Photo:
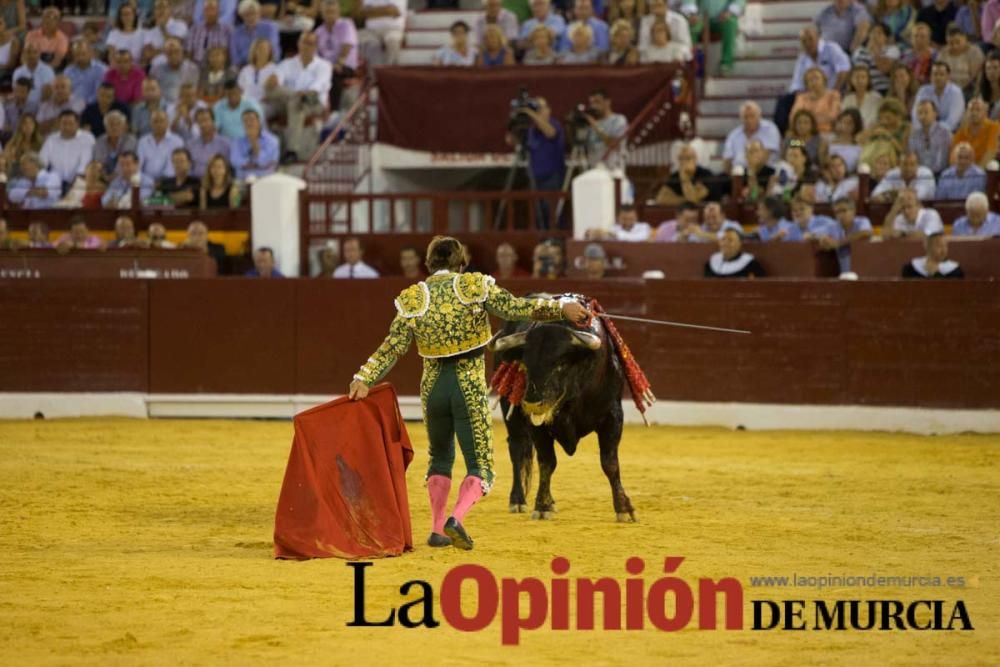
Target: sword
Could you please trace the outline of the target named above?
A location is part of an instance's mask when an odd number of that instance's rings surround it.
[[[730,333],[745,334],[752,335],[752,331],[747,330],[717,327],[677,322],[644,318],[608,313],[595,313],[595,315],[604,318],[625,320],[653,324],[713,331]]]

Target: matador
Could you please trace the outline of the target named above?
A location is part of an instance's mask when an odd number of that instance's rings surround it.
[[[431,274],[426,280],[404,289],[395,300],[396,313],[385,340],[353,377],[348,394],[354,400],[365,398],[369,388],[386,375],[415,339],[423,364],[420,391],[424,421],[430,444],[430,462],[426,477],[432,517],[432,530],[427,543],[433,547],[453,546],[468,550],[474,545],[462,522],[466,514],[478,500],[488,493],[494,482],[492,419],[489,407],[484,352],[493,336],[488,314],[513,321],[528,320],[551,321],[563,318],[580,323],[590,317],[589,311],[575,299],[519,298],[496,285],[492,277],[478,273],[462,273],[468,262],[463,246],[453,237],[435,237],[427,248],[426,264]],[[467,469],[453,510],[446,520],[446,507],[451,486],[456,436]]]

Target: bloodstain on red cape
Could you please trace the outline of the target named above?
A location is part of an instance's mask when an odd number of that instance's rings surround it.
[[[355,401],[343,397],[303,412],[294,418],[295,433],[276,512],[274,534],[275,558],[302,559],[327,557],[362,558],[397,556],[413,548],[405,475],[405,471],[413,458],[413,451],[398,405],[395,391],[389,383],[383,383],[373,388],[365,400]]]

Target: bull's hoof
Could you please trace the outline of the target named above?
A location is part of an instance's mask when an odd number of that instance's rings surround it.
[[[637,520],[634,511],[632,512],[620,512],[616,514],[616,518],[617,522],[633,523],[637,522]]]
[[[527,513],[527,504],[509,504],[509,513]]]
[[[532,512],[531,517],[532,520],[549,520],[555,517],[554,516],[555,512],[551,510],[547,510],[541,511],[536,510]]]

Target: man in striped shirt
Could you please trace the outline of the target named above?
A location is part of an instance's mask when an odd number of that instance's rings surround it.
[[[232,25],[221,23],[219,19],[219,0],[204,0],[204,22],[192,25],[187,37],[187,49],[192,60],[196,63],[204,62],[208,50],[213,47],[223,47],[228,54],[233,32]]]
[[[900,49],[895,45],[889,43],[889,32],[885,25],[880,23],[876,23],[870,28],[866,45],[855,50],[852,56],[852,60],[855,65],[862,64],[869,68],[872,89],[883,95],[889,90],[891,69],[900,57]]]

